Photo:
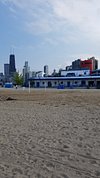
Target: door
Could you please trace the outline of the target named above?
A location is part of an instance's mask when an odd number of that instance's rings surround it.
[[[36,85],[37,88],[41,87],[40,86],[40,82],[37,82]]]
[[[48,85],[48,87],[51,88],[52,86],[52,84],[49,80]]]

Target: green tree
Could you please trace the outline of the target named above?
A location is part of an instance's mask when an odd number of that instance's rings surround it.
[[[19,72],[16,72],[14,76],[13,80],[16,85],[23,85],[23,78],[22,74],[19,74]]]

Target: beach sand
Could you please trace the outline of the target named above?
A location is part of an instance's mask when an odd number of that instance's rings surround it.
[[[0,178],[100,178],[100,90],[73,90],[75,89],[67,90],[31,90],[30,95],[28,91],[16,90],[5,90],[1,89],[0,92],[1,101],[0,99]],[[11,100],[6,101],[7,96],[17,100]]]

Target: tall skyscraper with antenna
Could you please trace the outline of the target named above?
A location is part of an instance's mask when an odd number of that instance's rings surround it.
[[[14,54],[10,54],[9,59],[9,73],[11,77],[13,77],[16,71],[15,62],[15,55]]]

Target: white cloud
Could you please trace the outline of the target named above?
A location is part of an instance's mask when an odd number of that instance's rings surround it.
[[[54,32],[55,33],[59,33],[60,36],[61,34],[61,39],[64,39],[64,36],[68,37],[70,31],[70,27],[73,32],[71,38],[71,39],[75,40],[74,39],[78,38],[78,32],[86,36],[90,41],[90,39],[94,41],[100,41],[99,37],[100,35],[100,1],[98,0],[0,0],[2,2],[10,6],[11,11],[15,11],[19,14],[23,16],[24,24],[27,31],[33,34],[46,34]],[[66,38],[65,41],[67,40]]]

